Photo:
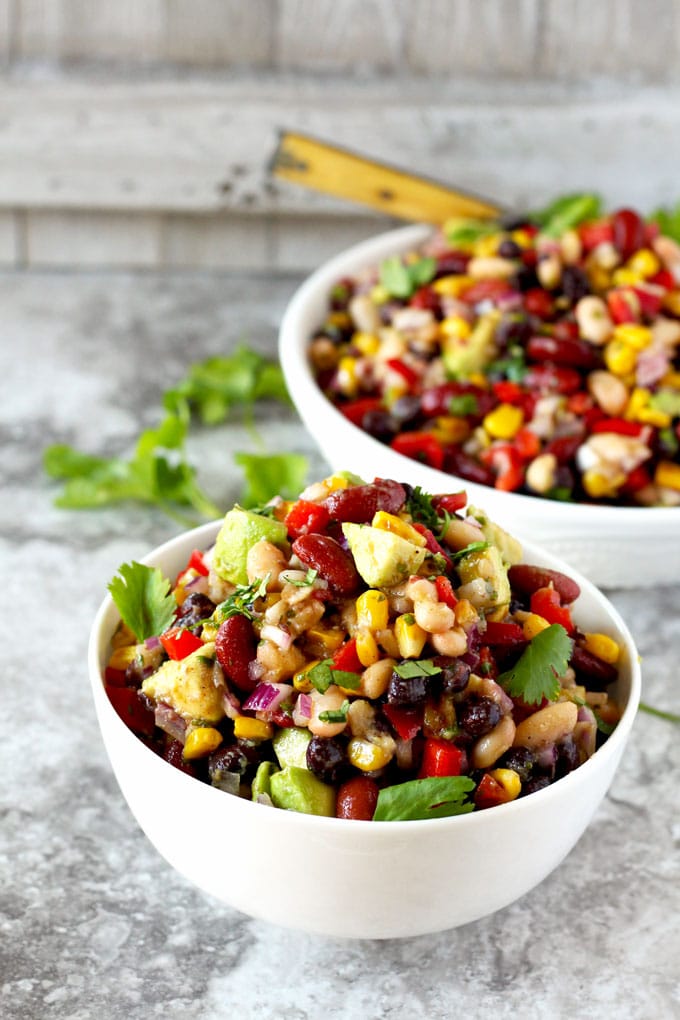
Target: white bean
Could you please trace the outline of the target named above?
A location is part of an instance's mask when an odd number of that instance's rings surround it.
[[[535,492],[541,494],[548,492],[554,487],[558,462],[554,454],[548,453],[544,453],[534,458],[528,466],[526,471],[525,480],[527,486]]]
[[[477,542],[484,538],[481,528],[460,519],[453,518],[446,527],[444,534],[444,539],[446,544],[455,551],[461,550],[473,542]]]
[[[360,689],[360,693],[372,700],[381,697],[387,689],[396,662],[394,658],[386,657],[369,666],[363,671]]]
[[[580,299],[575,308],[575,314],[581,337],[597,345],[603,345],[613,335],[614,325],[605,302],[599,297],[590,295]]]
[[[281,586],[279,582],[279,575],[287,567],[287,560],[282,550],[269,541],[262,539],[254,544],[248,551],[246,565],[248,579],[251,583],[257,579],[262,579],[269,575],[268,590],[279,590]]]
[[[517,727],[512,746],[521,746],[533,749],[550,743],[554,743],[572,733],[577,722],[578,708],[573,702],[567,701],[551,704],[527,717]]]
[[[500,758],[513,744],[516,731],[515,723],[510,715],[505,715],[491,731],[482,737],[475,743],[472,753],[471,760],[474,768],[488,768]]]
[[[451,629],[455,623],[454,611],[448,606],[442,602],[418,601],[414,603],[414,613],[417,624],[430,634],[439,634]]]
[[[302,652],[294,645],[284,651],[272,642],[268,640],[261,640],[257,648],[257,659],[264,669],[262,680],[275,683],[284,680],[289,679],[306,665],[306,659]]]
[[[537,263],[536,272],[540,284],[545,288],[551,290],[555,289],[559,285],[562,275],[562,263],[558,254],[554,252],[539,258]]]
[[[608,371],[602,370],[597,370],[590,373],[587,378],[587,384],[589,392],[598,405],[608,416],[619,416],[626,408],[629,396],[628,390],[623,381]]]
[[[328,722],[319,718],[320,714],[329,711],[338,711],[342,706],[345,700],[345,695],[336,685],[330,685],[324,694],[314,690],[310,692],[312,704],[311,715],[308,727],[313,734],[322,737],[333,737],[343,732],[347,725],[347,720],[339,722]]]
[[[349,303],[348,311],[358,331],[369,333],[375,333],[380,329],[381,325],[380,316],[376,305],[367,293],[353,297]]]
[[[497,278],[508,279],[516,274],[517,270],[517,262],[502,257],[494,256],[479,256],[471,259],[467,267],[466,274],[475,279]]]
[[[435,584],[425,578],[414,578],[407,583],[405,594],[415,603],[428,601],[435,602],[438,600],[437,590]]]
[[[467,650],[467,637],[464,630],[459,627],[455,627],[450,630],[442,633],[434,633],[430,640],[431,644],[439,654],[453,657],[457,657],[465,654]]]

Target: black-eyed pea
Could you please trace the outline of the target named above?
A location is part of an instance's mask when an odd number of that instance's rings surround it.
[[[343,706],[346,696],[336,685],[330,685],[324,693],[314,690],[310,692],[312,704],[311,713],[308,728],[314,735],[322,737],[333,737],[343,732],[347,726],[347,720],[332,722],[319,717],[327,712],[338,712]]]
[[[572,733],[577,723],[578,707],[572,702],[558,702],[549,705],[527,717],[517,726],[513,741],[513,746],[522,746],[532,750],[550,743],[555,743]]]
[[[363,672],[359,692],[367,698],[373,700],[382,696],[387,689],[391,675],[396,664],[396,659],[389,657],[379,660],[366,668]]]
[[[513,746],[516,730],[515,723],[510,715],[506,715],[500,721],[490,732],[480,738],[475,744],[472,751],[471,762],[474,768],[488,768],[492,765],[508,750]]]

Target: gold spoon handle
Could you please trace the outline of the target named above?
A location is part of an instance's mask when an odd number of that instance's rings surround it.
[[[361,203],[398,218],[439,224],[451,217],[468,217],[480,219],[496,218],[504,213],[501,208],[481,198],[454,190],[438,182],[408,173],[296,132],[281,132],[278,146],[270,164],[270,170],[275,176],[333,196]]]

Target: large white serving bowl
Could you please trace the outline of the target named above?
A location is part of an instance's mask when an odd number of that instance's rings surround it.
[[[188,777],[149,750],[122,722],[107,698],[101,678],[119,616],[110,597],[105,598],[93,624],[89,645],[89,669],[97,714],[105,746],[120,788],[136,820],[161,855],[189,881],[222,901],[250,915],[288,927],[339,937],[380,938],[413,936],[462,925],[505,907],[540,883],[558,865],[580,837],[608,789],[630,733],[641,693],[638,657],[629,632],[614,608],[591,584],[556,559],[526,545],[525,560],[571,573],[583,589],[575,610],[575,620],[586,630],[610,633],[624,646],[616,695],[624,710],[616,730],[588,762],[551,786],[512,803],[463,816],[435,820],[381,823],[340,820],[293,813],[240,799]],[[184,565],[193,549],[210,547],[220,526],[219,521],[183,534],[154,550],[144,561],[173,578]]]
[[[375,476],[406,479],[430,492],[468,491],[468,503],[482,507],[520,537],[538,542],[584,573],[597,585],[619,587],[645,587],[676,583],[680,574],[680,508],[653,508],[619,507],[564,503],[499,490],[473,483],[406,458],[353,425],[330,403],[317,386],[307,358],[309,341],[327,314],[329,290],[338,279],[377,264],[389,256],[412,249],[426,239],[432,228],[416,226],[390,231],[352,247],[318,268],[297,290],[284,313],[279,336],[279,355],[289,392],[306,427],[333,468],[348,468],[370,480]]]

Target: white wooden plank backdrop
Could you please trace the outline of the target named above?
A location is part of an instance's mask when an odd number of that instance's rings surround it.
[[[568,188],[596,188],[612,203],[637,203],[644,209],[679,197],[676,168],[680,161],[680,0],[393,0],[64,0],[0,0],[0,264],[307,268],[336,249],[370,234],[387,222],[366,211],[269,180],[266,168],[280,127],[297,128],[488,195],[516,208],[532,205]]]

